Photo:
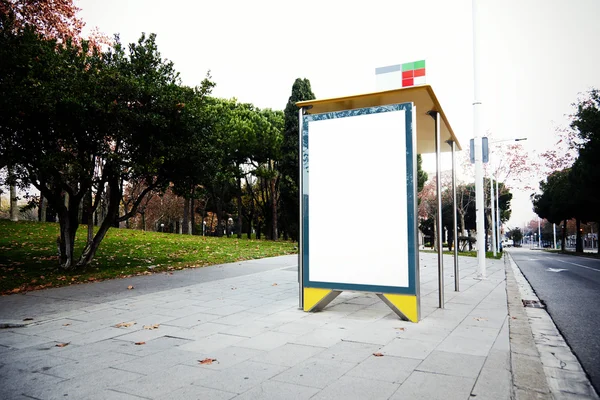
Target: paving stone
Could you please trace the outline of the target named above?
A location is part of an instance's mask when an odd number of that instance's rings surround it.
[[[470,395],[475,379],[471,378],[451,376],[424,372],[415,371],[400,387],[390,398],[390,400],[408,399],[415,400],[462,400],[469,399]]]
[[[236,397],[235,400],[271,400],[292,399],[296,400],[309,399],[319,391],[319,389],[287,383],[268,380]]]
[[[178,348],[176,348],[154,353],[147,356],[134,358],[130,361],[124,362],[114,366],[117,369],[148,375],[155,373],[174,366],[180,364],[194,365],[198,359],[196,353],[180,350],[180,346]]]
[[[265,355],[265,351],[241,347],[231,346],[211,352],[203,353],[195,353],[189,352],[189,354],[194,354],[193,358],[187,358],[186,360],[182,360],[182,364],[191,365],[198,365],[203,368],[214,370],[222,370],[246,361],[246,360]],[[210,364],[199,365],[199,360],[203,360],[208,358],[217,360]]]
[[[376,381],[355,377],[351,377],[343,376],[313,397],[311,398],[316,400],[321,399],[368,399],[372,400],[383,399],[388,399],[401,385],[392,383],[380,381]]]
[[[281,346],[296,338],[298,335],[286,333],[269,331],[264,333],[260,334],[248,339],[238,342],[236,345],[240,347],[254,348],[255,349],[269,351]]]
[[[331,330],[320,327],[309,333],[305,335],[301,335],[291,340],[290,342],[293,343],[311,346],[324,347],[329,347],[341,341],[345,337],[350,333],[344,330]]]
[[[531,390],[542,393],[547,393],[549,392],[547,380],[539,357],[533,357],[517,353],[512,353],[512,364],[513,378],[515,387],[526,390]]]
[[[401,384],[408,378],[422,361],[418,359],[389,356],[377,357],[373,356],[368,358],[349,371],[346,375],[367,379]]]
[[[389,344],[381,348],[380,352],[384,354],[399,357],[406,357],[424,360],[430,354],[437,345],[436,343],[410,339],[406,339],[398,338],[400,339],[395,339]]]
[[[515,388],[514,393],[515,393],[514,398],[516,400],[554,400],[553,396],[549,393],[541,393],[536,391],[530,390],[526,390],[518,388]]]
[[[351,369],[357,364],[313,358],[310,358],[299,364],[274,377],[272,380],[280,382],[284,382],[313,387],[318,388],[324,388],[339,378]]]
[[[512,377],[510,369],[503,369],[487,368],[487,361],[478,377],[475,385],[472,391],[473,398],[480,400],[507,400],[511,399],[512,385]]]
[[[254,361],[245,361],[224,370],[215,372],[215,374],[194,381],[195,385],[202,386],[229,392],[242,393],[254,387],[259,385],[264,381],[278,374],[287,369],[287,367],[277,365],[253,362]]]
[[[300,363],[305,360],[314,356],[324,351],[323,347],[316,347],[288,343],[252,358],[252,361],[264,363],[273,364],[291,367]]]
[[[347,341],[342,341],[332,346],[325,350],[318,353],[315,357],[316,358],[326,359],[336,361],[348,362],[357,364],[374,355],[372,354],[380,351],[381,346],[372,344]]]
[[[496,338],[489,336],[483,337],[479,337],[475,335],[470,335],[470,337],[466,337],[457,335],[453,332],[445,339],[442,342],[437,349],[443,351],[457,353],[468,354],[478,356],[486,356],[489,352]]]
[[[229,335],[217,333],[204,338],[199,341],[193,341],[184,345],[180,346],[179,349],[192,352],[201,353],[208,353],[230,346],[236,345],[240,342],[246,339],[245,337]]]
[[[218,390],[195,385],[188,385],[181,388],[165,394],[152,398],[158,400],[190,399],[227,400],[230,399],[238,395],[235,393],[227,392]]]
[[[417,368],[418,371],[429,372],[456,376],[477,378],[481,370],[486,359],[484,356],[475,356],[466,354],[443,352],[445,351],[433,351]]]
[[[212,371],[202,368],[185,365],[175,365],[170,367],[165,367],[160,371],[150,375],[134,380],[128,382],[124,384],[111,387],[111,389],[121,392],[141,396],[153,398],[168,394],[179,389],[190,385],[194,382],[202,378],[215,377],[219,375],[217,371]]]

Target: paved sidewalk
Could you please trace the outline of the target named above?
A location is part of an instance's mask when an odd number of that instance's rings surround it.
[[[28,316],[35,319],[25,327],[0,330],[0,399],[7,399],[233,399],[492,399],[510,399],[512,390],[507,300],[504,261],[487,261],[488,280],[476,280],[476,258],[461,257],[461,292],[454,292],[452,258],[445,256],[446,308],[437,309],[437,254],[421,253],[421,322],[414,324],[399,320],[386,305],[373,294],[344,292],[321,313],[304,313],[298,309],[296,256],[288,256],[155,276],[97,283],[10,296],[0,297],[0,320],[21,321]],[[212,363],[198,361],[214,358]],[[165,284],[171,278],[174,287]],[[131,283],[136,289],[126,290]]]

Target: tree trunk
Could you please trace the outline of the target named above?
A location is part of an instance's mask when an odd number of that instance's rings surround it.
[[[108,207],[107,205],[106,215],[99,228],[92,240],[87,243],[76,265],[77,268],[87,266],[93,258],[101,242],[109,229],[117,219],[119,208],[119,204],[121,197],[121,193],[119,189],[118,181],[114,180],[109,185],[107,191]]]
[[[471,240],[471,231],[469,228],[467,231],[467,235],[469,239],[468,240],[468,246],[470,252],[471,250],[472,252],[473,248]]]
[[[277,241],[278,239],[278,233],[277,208],[277,199],[275,191],[276,189],[276,185],[275,178],[271,178],[271,189],[272,211],[272,240]]]
[[[242,207],[243,209],[242,198],[241,177],[237,176],[237,206],[238,210],[237,223],[238,227],[237,232],[237,238],[240,239],[242,238]]]
[[[191,212],[190,225],[189,232],[192,236],[196,233],[195,214],[195,207],[194,190],[192,187],[192,195],[190,201],[190,214]]]
[[[583,243],[581,235],[581,222],[579,218],[577,218],[576,221],[576,252],[583,252]]]
[[[188,234],[189,232],[189,199],[185,197],[184,198],[183,217],[181,227],[181,231],[180,233],[184,234]]]
[[[17,196],[17,192],[16,185],[15,185],[11,183],[10,186],[10,220],[15,222],[18,221],[18,211]]]
[[[48,201],[42,196],[40,196],[40,222],[46,222],[47,218],[47,209]]]

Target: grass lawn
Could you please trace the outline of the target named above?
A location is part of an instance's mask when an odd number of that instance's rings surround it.
[[[0,220],[0,294],[7,294],[85,282],[161,272],[167,273],[177,269],[201,267],[211,265],[297,253],[297,243],[288,241],[274,241],[194,236],[111,228],[99,248],[90,266],[85,269],[70,271],[61,270],[58,265],[56,238],[60,235],[58,223],[47,223]],[[80,255],[86,240],[87,226],[81,226],[77,233],[75,252],[76,258]]]

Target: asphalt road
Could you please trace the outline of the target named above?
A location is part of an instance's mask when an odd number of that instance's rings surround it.
[[[584,368],[597,392],[600,393],[600,260],[581,257],[548,253],[538,250],[511,248],[510,253],[514,260],[521,270],[538,296],[546,305],[547,310],[559,330]]]

